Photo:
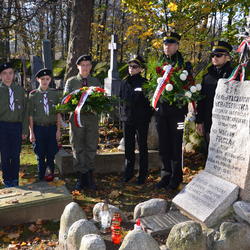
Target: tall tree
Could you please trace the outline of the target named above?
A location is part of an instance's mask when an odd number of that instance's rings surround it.
[[[72,5],[71,25],[70,28],[70,38],[68,52],[65,79],[67,79],[71,76],[76,74],[77,72],[75,65],[76,60],[80,55],[85,53],[89,53],[90,45],[91,45],[90,40],[91,23],[92,19],[94,3],[94,0],[84,0],[86,1],[78,0],[73,0]]]

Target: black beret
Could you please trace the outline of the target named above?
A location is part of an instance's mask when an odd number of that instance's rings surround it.
[[[224,41],[216,41],[212,42],[212,53],[221,52],[226,52],[228,53],[232,51],[232,46],[228,43]]]
[[[76,65],[79,65],[81,61],[92,61],[92,59],[91,55],[81,55],[76,61]]]
[[[170,32],[169,34],[165,34],[165,35],[163,39],[163,43],[167,44],[168,43],[179,43],[179,42],[181,38],[181,37],[178,33],[174,32]]]
[[[49,69],[45,68],[40,70],[36,73],[35,77],[39,77],[38,78],[48,75],[52,77],[52,71]]]
[[[0,65],[0,73],[5,70],[9,68],[13,68],[11,64],[9,63],[4,63]]]
[[[137,64],[141,66],[142,68],[146,67],[143,65],[145,64],[145,60],[139,55],[136,55],[132,56],[128,62],[128,63],[132,63],[132,62]]]

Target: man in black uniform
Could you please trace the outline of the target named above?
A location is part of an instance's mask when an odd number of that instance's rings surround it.
[[[139,175],[137,180],[137,184],[143,184],[146,179],[148,171],[148,158],[147,137],[149,125],[150,120],[152,112],[149,101],[145,96],[143,92],[143,85],[148,81],[140,75],[144,68],[144,59],[140,56],[136,56],[131,59],[128,63],[128,67],[129,75],[122,83],[120,91],[120,96],[122,101],[121,110],[121,121],[123,121],[123,125],[125,145],[125,167],[124,182],[128,182],[134,175],[135,153],[135,136],[136,136],[139,148]]]
[[[179,125],[184,122],[185,114],[187,113],[188,109],[187,105],[183,106],[180,108],[173,104],[171,105],[167,102],[161,102],[159,101],[157,106],[156,115],[156,123],[159,139],[159,151],[163,166],[162,167],[162,173],[165,173],[162,177],[160,182],[156,184],[156,188],[177,189],[183,178],[182,175],[182,149],[183,127]],[[182,67],[189,71],[191,70],[190,63],[184,63],[184,60],[181,54],[178,50],[181,37],[180,35],[172,31],[168,36],[164,38],[163,43],[164,54],[163,57],[163,61],[174,66]]]
[[[205,137],[207,144],[209,143],[209,136],[212,123],[212,111],[215,92],[219,78],[228,78],[233,70],[230,63],[230,57],[229,53],[232,49],[232,46],[226,42],[222,41],[217,41],[212,44],[213,45],[211,55],[211,59],[212,65],[208,68],[208,72],[203,76],[201,94],[204,98],[197,103],[196,129],[199,134]]]

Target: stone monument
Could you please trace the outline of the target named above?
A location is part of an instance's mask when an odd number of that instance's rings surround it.
[[[215,223],[218,218],[223,215],[226,211],[238,197],[237,192],[240,187],[240,198],[246,201],[250,201],[250,109],[250,81],[227,81],[227,79],[220,79],[216,90],[212,115],[212,124],[210,138],[209,151],[205,169],[202,173],[198,174],[172,201],[181,209],[185,211],[193,217],[210,226]]]
[[[111,43],[109,43],[109,48],[111,56],[110,57],[110,68],[108,72],[108,77],[104,79],[104,87],[107,92],[109,96],[114,95],[118,96],[119,94],[120,87],[121,81],[119,75],[119,73],[117,67],[117,47],[118,49],[117,40],[117,35],[111,35]]]
[[[39,70],[43,68],[43,63],[41,57],[39,56],[32,55],[31,58],[31,75],[32,73],[31,80],[31,85],[32,89],[37,88],[38,84],[36,81],[35,76],[35,75]]]

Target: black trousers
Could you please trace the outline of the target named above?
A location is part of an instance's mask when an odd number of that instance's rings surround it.
[[[145,178],[148,172],[148,154],[147,139],[149,124],[149,122],[134,124],[132,124],[124,122],[123,126],[125,145],[125,178],[131,178],[133,175],[134,168],[135,162],[135,137],[136,135],[138,145],[139,147],[139,177],[141,178]]]
[[[162,161],[163,166],[163,170],[169,175],[170,175],[172,180],[178,183],[182,182],[182,149],[183,133],[183,129],[177,128],[180,127],[178,124],[184,122],[184,115],[180,115],[162,116],[156,116],[156,123],[159,139],[159,151],[160,157]]]
[[[35,154],[36,154],[38,162],[38,172],[39,178],[41,181],[44,177],[46,172],[46,168],[49,167],[51,173],[54,173],[54,161],[55,155],[58,151],[58,147],[56,137],[56,132],[57,128],[56,125],[46,126],[42,126],[34,125],[34,132],[36,140],[33,144]]]
[[[20,161],[20,157],[22,138],[22,126],[21,122],[5,122],[1,121],[0,124],[0,144],[1,160],[3,179],[5,186],[8,187],[18,186],[19,173]]]

